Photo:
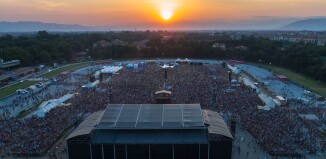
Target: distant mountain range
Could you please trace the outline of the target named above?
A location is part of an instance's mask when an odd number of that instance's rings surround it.
[[[42,30],[53,31],[63,32],[68,31],[88,31],[92,30],[92,28],[80,25],[74,24],[60,24],[52,23],[34,22],[30,21],[16,22],[7,22],[3,21],[1,22],[0,23],[0,32],[33,32]]]
[[[199,29],[205,29],[206,24],[210,26],[210,29],[215,30],[213,29],[218,29],[225,30],[223,29],[231,30],[233,29],[238,30],[244,30],[248,29],[253,30],[305,30],[326,31],[326,18],[309,18],[304,20],[284,19],[280,19],[274,18],[276,19],[266,19],[258,21],[252,20],[254,21],[245,21],[229,23],[225,22],[220,22],[218,21],[209,23],[201,22],[196,22],[193,24],[188,24],[191,28],[193,27]],[[94,27],[84,26],[76,24],[67,24],[47,23],[30,21],[12,22],[0,21],[0,32],[4,33],[9,32],[34,32],[38,31],[43,30],[54,32],[72,32],[95,31],[101,31],[108,30],[108,27]],[[126,27],[121,27],[115,27],[114,31],[115,30],[122,30]]]
[[[287,25],[286,26],[281,28],[283,30],[307,30],[322,31],[326,31],[326,18],[318,18],[316,19],[308,19],[296,21]]]

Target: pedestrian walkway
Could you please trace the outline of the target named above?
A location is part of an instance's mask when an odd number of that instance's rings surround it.
[[[235,139],[233,143],[232,158],[233,159],[271,159],[271,157],[262,150],[258,144],[256,144],[254,137],[249,133],[245,130],[239,126],[237,126],[236,130]]]

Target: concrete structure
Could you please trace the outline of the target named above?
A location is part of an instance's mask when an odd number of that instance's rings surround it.
[[[20,60],[13,60],[5,62],[2,60],[4,59],[0,59],[0,68],[2,69],[10,67],[15,66],[20,64]]]

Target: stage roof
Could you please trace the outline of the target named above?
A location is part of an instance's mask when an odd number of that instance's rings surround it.
[[[183,129],[204,128],[205,126],[203,121],[203,117],[201,108],[199,104],[109,104],[100,121],[96,128],[97,129],[105,129],[103,130],[112,129]]]
[[[204,110],[204,115],[207,121],[206,121],[209,126],[208,125],[208,130],[210,134],[216,134],[224,136],[231,138],[233,138],[233,137],[227,125],[221,115],[217,112],[209,110]]]
[[[106,110],[94,113],[88,116],[67,139],[71,139],[77,136],[84,135],[91,135],[91,142],[97,144],[173,144],[177,143],[182,144],[204,144],[208,143],[208,134],[217,134],[232,138],[233,138],[226,124],[221,116],[216,112],[206,110],[203,112],[199,104],[109,104]]]
[[[71,134],[66,138],[69,139],[78,136],[83,135],[87,135],[91,133],[91,132],[98,123],[102,116],[104,112],[104,110],[96,112],[95,112],[87,116],[87,117]]]

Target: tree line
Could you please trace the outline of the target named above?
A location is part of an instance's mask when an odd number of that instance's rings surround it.
[[[49,33],[45,31],[39,31],[37,33],[17,36],[7,35],[0,37],[0,57],[6,60],[18,59],[21,60],[21,66],[34,66],[40,64],[50,64],[54,62],[58,63],[73,62],[76,60],[74,56],[76,52],[85,51],[94,59],[104,59],[111,58],[115,59],[146,58],[200,58],[205,59],[209,58],[227,60],[243,60],[249,62],[268,64],[284,67],[309,76],[321,81],[326,82],[326,67],[325,63],[326,55],[326,47],[313,44],[297,43],[293,43],[277,41],[272,41],[266,38],[259,38],[252,36],[244,36],[239,40],[232,40],[228,34],[213,34],[209,33],[181,32],[149,31],[129,32],[131,31],[94,33],[93,32],[85,33]],[[120,39],[129,45],[112,45],[105,47],[93,47],[93,44],[101,40],[109,42],[116,39]],[[148,39],[145,45],[140,48],[131,43],[139,41]],[[213,43],[222,43],[226,45],[226,50],[212,47]],[[247,49],[239,49],[238,46],[245,46]]]

